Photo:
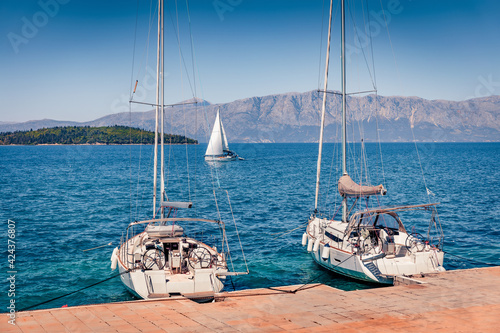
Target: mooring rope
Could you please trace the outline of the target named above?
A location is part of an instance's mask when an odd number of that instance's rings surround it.
[[[301,229],[305,226],[309,224],[309,221],[307,221],[307,222],[300,225],[300,226],[287,231],[276,233],[272,233],[271,235],[273,236],[278,235],[270,240],[274,240],[290,233],[296,230]]]
[[[303,289],[304,289],[304,287],[308,285],[312,282],[329,273],[331,272],[327,270],[327,271],[324,272],[316,276],[309,280],[299,287],[293,290],[283,290],[271,287],[267,289],[269,289],[279,291],[281,291],[285,293],[292,293],[294,294],[299,291]],[[352,255],[348,257],[333,267],[336,267],[340,265],[352,257],[356,255],[354,254],[352,254]]]
[[[129,272],[131,270],[127,270],[125,271],[117,274],[107,278],[103,280],[90,285],[77,290],[57,297],[48,300],[19,310],[20,311],[25,311],[39,306],[53,301],[62,298],[76,293],[90,288],[100,284]]]
[[[489,263],[476,260],[460,256],[456,255],[453,254],[445,251],[442,251],[446,254],[466,261],[473,262],[489,266],[498,266],[498,264]]]
[[[330,272],[331,271],[326,271],[311,279],[305,283],[303,285],[292,291],[289,292],[294,293],[304,288],[307,285]],[[352,255],[348,257],[333,267],[336,267],[340,265],[349,259],[355,256],[357,254],[352,254]]]
[[[229,195],[227,190],[225,190],[227,197],[228,202],[232,218],[236,233],[239,243],[245,265],[248,274],[249,270],[246,258],[244,253],[243,248],[239,234],[235,219]],[[228,254],[229,252],[229,246],[227,243],[227,239],[226,237],[226,242],[228,250]],[[231,260],[231,265],[233,265],[232,261],[232,257]]]
[[[110,243],[103,245],[92,248],[82,250],[83,252],[92,250],[97,249],[108,246],[111,246],[112,244],[112,242],[108,242]]]

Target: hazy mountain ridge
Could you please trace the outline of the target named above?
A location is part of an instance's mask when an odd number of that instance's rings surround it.
[[[418,141],[500,141],[500,96],[492,96],[472,99],[464,101],[428,100],[419,97],[381,96],[368,95],[361,97],[348,97],[348,128],[355,133],[348,137],[360,140],[359,128],[363,128],[365,141],[375,141],[377,136],[377,122],[381,141],[412,141],[411,125],[413,125],[415,136]],[[230,142],[314,142],[318,140],[322,93],[312,91],[303,93],[290,93],[247,98],[219,105],[214,105],[202,100],[198,105],[188,104],[165,108],[166,132],[185,135],[196,138],[202,142],[207,140],[215,117],[216,109],[220,107],[222,120]],[[113,114],[88,122],[55,121],[47,119],[14,124],[0,123],[0,132],[33,129],[58,126],[103,126],[122,125],[154,130],[154,110],[145,112],[129,112]],[[328,93],[325,123],[325,141],[336,141],[339,137],[339,127],[341,116],[341,96]]]

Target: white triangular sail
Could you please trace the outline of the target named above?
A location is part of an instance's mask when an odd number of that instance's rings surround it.
[[[229,150],[228,143],[226,135],[223,125],[221,120],[220,123],[222,134],[222,138],[223,138],[222,142],[222,146],[223,150],[227,151]]]
[[[216,117],[214,125],[209,142],[205,155],[210,156],[215,156],[223,154],[223,146],[225,140],[225,145],[227,148],[227,141],[224,133],[223,137],[223,130],[222,125],[220,121],[219,111],[218,110]]]

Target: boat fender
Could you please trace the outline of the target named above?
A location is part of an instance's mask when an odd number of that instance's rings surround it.
[[[118,247],[115,247],[113,251],[111,257],[111,269],[114,270],[116,269],[118,257]]]
[[[330,251],[329,252],[330,248],[329,244],[326,244],[323,249],[322,252],[321,258],[325,261],[328,260]]]
[[[302,236],[302,246],[305,246],[307,243],[307,233],[305,232]]]
[[[308,238],[307,251],[310,252],[312,251],[313,247],[313,238]]]
[[[320,244],[320,240],[319,238],[315,240],[313,248],[313,252],[317,252],[319,249]]]

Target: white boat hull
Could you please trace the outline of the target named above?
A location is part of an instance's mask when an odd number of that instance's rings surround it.
[[[330,1],[328,39],[325,63],[325,74],[321,114],[318,157],[317,162],[314,215],[310,218],[306,232],[302,239],[302,243],[318,264],[335,272],[362,280],[390,284],[396,276],[432,273],[443,271],[444,253],[441,248],[443,239],[442,229],[433,203],[428,204],[393,207],[374,207],[368,203],[371,196],[386,195],[387,191],[383,184],[373,186],[369,184],[367,162],[363,140],[361,139],[362,152],[360,161],[363,168],[361,173],[356,170],[362,181],[357,183],[349,177],[348,167],[347,88],[346,64],[345,21],[346,8],[344,0],[340,3],[341,15],[341,36],[342,116],[342,129],[341,150],[342,154],[341,175],[338,181],[338,191],[343,200],[335,216],[340,210],[341,222],[317,217],[320,200],[320,181],[327,102],[331,34],[332,28],[333,1]],[[426,238],[416,233],[408,233],[395,211],[416,210],[417,209],[432,211]],[[432,245],[433,240],[436,244]]]
[[[144,299],[164,297],[184,296],[189,297],[198,294],[214,294],[219,292],[223,289],[225,276],[222,275],[227,272],[227,268],[221,255],[207,245],[188,238],[179,239],[179,242],[187,241],[192,243],[210,250],[212,257],[218,257],[220,264],[211,265],[207,268],[195,267],[190,267],[187,263],[188,258],[179,257],[178,262],[178,267],[172,267],[172,264],[167,264],[163,269],[146,269],[137,263],[141,260],[144,251],[143,240],[148,236],[142,236],[146,233],[141,233],[122,244],[116,255],[121,280],[126,287],[134,294]],[[170,261],[174,262],[175,257],[171,256]],[[172,239],[162,240],[169,241],[173,243]],[[130,259],[128,265],[126,257]],[[136,263],[134,268],[132,262]],[[184,264],[180,263],[184,260]],[[112,255],[112,262],[114,258]]]
[[[238,157],[234,155],[232,156],[213,156],[207,155],[209,156],[205,156],[205,161],[210,162],[226,162],[238,160]]]
[[[339,221],[330,221],[314,217],[310,222],[307,231],[307,244],[313,244],[318,239],[320,239],[318,248],[309,245],[308,250],[316,263],[336,273],[356,279],[384,284],[393,284],[393,280],[395,276],[409,276],[419,274],[437,273],[445,270],[442,266],[445,252],[435,249],[428,248],[411,254],[401,247],[407,247],[399,242],[397,251],[399,255],[391,256],[387,256],[383,249],[370,253],[360,254],[358,250],[345,241],[341,242],[334,241],[323,233],[319,232],[321,223],[338,229],[346,224]],[[328,244],[327,250],[324,250],[326,244]],[[401,237],[407,237],[407,235],[401,235]]]
[[[163,67],[165,55],[164,43],[164,1],[160,0],[157,6],[158,29],[157,68],[162,68],[157,73],[156,82],[155,127],[152,198],[153,208],[151,219],[131,222],[126,229],[126,236],[122,237],[119,248],[114,249],[111,259],[111,268],[114,269],[118,266],[122,282],[132,292],[143,299],[183,296],[193,299],[208,298],[221,291],[224,286],[223,281],[228,274],[226,255],[230,252],[225,229],[225,223],[221,220],[213,220],[202,218],[192,218],[178,215],[178,209],[190,209],[193,202],[171,201],[165,187],[164,148],[165,141],[164,120],[164,88],[165,80]],[[205,155],[222,157],[221,161],[235,160],[238,156],[229,150],[225,133],[218,110],[215,123]],[[209,245],[185,235],[183,227],[178,222],[193,222],[214,223],[213,232],[220,236],[220,254],[215,245]],[[194,233],[201,233],[202,237],[215,243],[215,238],[208,238],[207,229],[203,228],[199,230],[195,229]],[[173,196],[179,194],[174,185]]]
[[[134,294],[139,297],[145,299],[149,299],[159,295],[166,297],[181,296],[186,296],[197,293],[217,293],[223,290],[224,284],[216,275],[217,271],[213,269],[197,273],[196,276],[191,274],[185,275],[175,275],[169,276],[160,271],[142,271],[138,269],[132,271],[126,272],[127,270],[122,264],[118,265],[122,283]]]

